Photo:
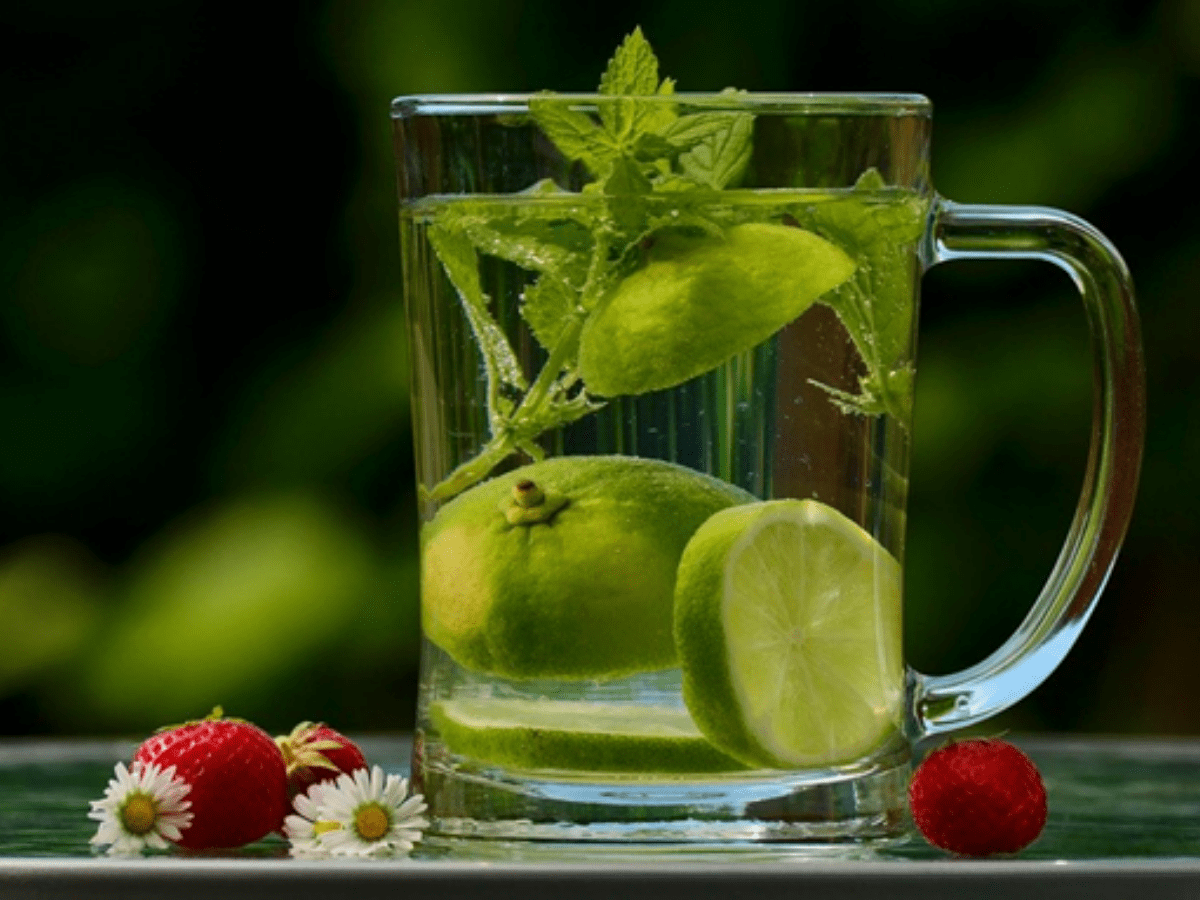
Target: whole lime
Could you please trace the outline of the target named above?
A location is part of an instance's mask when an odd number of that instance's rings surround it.
[[[663,235],[650,247],[645,264],[628,276],[601,300],[582,328],[578,369],[590,393],[603,396],[634,395],[672,387],[713,368],[738,353],[752,348],[803,313],[817,298],[846,281],[856,269],[855,261],[839,248],[814,233],[799,228],[769,223],[747,223],[730,228],[720,236]]]
[[[672,612],[677,564],[690,536],[713,512],[755,498],[732,485],[672,463],[621,456],[565,456],[534,463],[478,485],[446,504],[422,530],[421,608],[423,633],[465,668],[509,678],[604,678],[668,667],[676,663]]]

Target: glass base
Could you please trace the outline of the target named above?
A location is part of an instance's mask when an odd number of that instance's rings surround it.
[[[767,771],[707,776],[605,775],[558,772],[521,772],[485,765],[440,751],[417,755],[414,788],[423,792],[429,805],[427,837],[440,838],[570,843],[744,846],[783,843],[822,845],[885,841],[904,837],[912,830],[906,804],[911,761],[907,748],[900,747],[861,764],[807,773]]]

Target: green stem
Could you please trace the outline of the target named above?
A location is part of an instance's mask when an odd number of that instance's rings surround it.
[[[536,379],[513,415],[513,422],[519,421],[523,417],[535,413],[544,401],[551,387],[563,368],[572,345],[578,338],[585,318],[583,314],[574,315],[560,333],[553,350],[547,359]]]
[[[477,483],[488,475],[492,469],[510,455],[516,447],[516,441],[511,431],[505,431],[493,437],[480,453],[455,469],[431,490],[423,494],[426,499],[439,501],[451,498]]]
[[[536,420],[537,413],[550,396],[556,381],[565,367],[572,349],[577,343],[589,310],[598,299],[606,283],[608,256],[608,236],[602,229],[596,236],[584,286],[580,292],[580,302],[575,312],[561,331],[552,350],[534,382],[516,409],[506,418],[495,412],[496,405],[491,388],[499,379],[489,378],[489,418],[493,436],[479,454],[456,468],[430,491],[424,493],[425,498],[437,501],[449,499],[487,477],[494,468],[522,445],[537,438],[538,434],[528,432],[528,423]]]
[[[518,407],[493,435],[491,439],[479,454],[458,467],[425,495],[432,500],[449,499],[487,477],[491,470],[516,450],[521,442],[535,438],[536,434],[526,434],[521,427],[522,420],[532,419],[546,399],[555,380],[563,368],[572,344],[577,340],[585,318],[582,313],[573,317],[560,334],[555,346],[534,383]]]

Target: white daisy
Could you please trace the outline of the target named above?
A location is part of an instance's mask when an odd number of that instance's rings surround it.
[[[421,814],[427,807],[420,793],[407,798],[408,782],[399,775],[385,775],[381,767],[376,766],[369,772],[365,769],[342,775],[335,781],[315,785],[307,795],[297,795],[295,805],[299,816],[290,816],[285,828],[302,855],[323,851],[332,855],[351,856],[387,855],[411,849],[429,823]]]
[[[336,829],[341,827],[340,823],[330,820],[322,811],[321,802],[325,789],[332,786],[332,782],[322,782],[311,785],[307,793],[298,793],[293,800],[293,806],[297,814],[286,816],[284,824],[284,834],[291,843],[290,854],[299,857],[318,857],[328,855],[328,851],[320,845],[319,836],[322,832]]]
[[[111,779],[102,800],[92,801],[88,817],[101,823],[90,843],[96,846],[107,846],[110,854],[138,853],[145,848],[165,849],[170,841],[179,841],[182,830],[190,825],[193,813],[187,811],[192,803],[183,799],[192,787],[175,774],[175,766],[163,769],[155,763],[145,767],[135,760],[130,771],[119,761],[115,767],[115,778]]]

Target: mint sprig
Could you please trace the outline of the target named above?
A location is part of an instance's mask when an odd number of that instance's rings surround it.
[[[683,218],[654,215],[646,197],[655,193],[720,190],[737,178],[749,157],[752,117],[741,113],[702,112],[681,116],[670,98],[675,84],[659,77],[657,57],[638,28],[616,50],[601,79],[594,117],[577,106],[577,101],[546,92],[530,100],[532,119],[565,157],[581,162],[596,178],[575,201],[594,195],[595,202],[575,202],[567,209],[552,200],[567,193],[543,181],[526,190],[530,202],[512,206],[468,200],[446,211],[429,230],[431,244],[458,295],[485,363],[490,439],[479,452],[427,493],[431,500],[447,499],[487,476],[494,467],[517,450],[537,460],[543,453],[536,441],[541,434],[579,419],[603,405],[590,397],[575,371],[580,333],[588,315],[609,288],[640,262],[642,244],[660,229],[686,227],[719,234],[721,226],[694,210]],[[479,256],[502,258],[535,276],[521,296],[520,314],[547,355],[538,376],[528,385],[513,349],[490,313],[479,279]]]
[[[426,494],[430,500],[446,500],[481,480],[514,452],[541,459],[540,436],[601,408],[576,372],[582,327],[609,291],[646,261],[646,248],[668,231],[721,236],[744,215],[714,205],[715,194],[735,187],[750,161],[754,123],[752,113],[680,106],[672,79],[660,78],[658,60],[639,28],[618,47],[600,79],[599,96],[583,107],[578,99],[545,91],[529,100],[529,115],[567,160],[579,162],[594,178],[577,194],[546,180],[529,186],[519,204],[467,198],[441,211],[429,230],[429,241],[459,299],[484,362],[490,437],[477,453]],[[912,323],[909,275],[901,246],[915,240],[921,228],[920,211],[871,203],[883,181],[871,171],[855,185],[863,197],[790,209],[759,207],[748,214],[754,219],[779,221],[785,213],[855,256],[859,266],[851,279],[818,301],[832,306],[868,367],[857,395],[821,385],[843,412],[868,415],[891,414],[904,424],[910,420],[912,371],[907,355]],[[478,272],[482,256],[516,265],[529,274],[518,311],[545,355],[539,372],[529,381],[504,333],[491,314]]]
[[[546,91],[531,100],[529,109],[535,121],[567,158],[581,161],[596,178],[604,194],[614,195],[646,193],[655,190],[725,189],[741,174],[750,156],[753,116],[747,112],[701,111],[681,115],[674,101],[674,81],[659,78],[657,60],[639,27],[628,36],[615,53],[601,79],[599,91],[602,98],[596,104],[598,121],[577,107],[577,101]]]

